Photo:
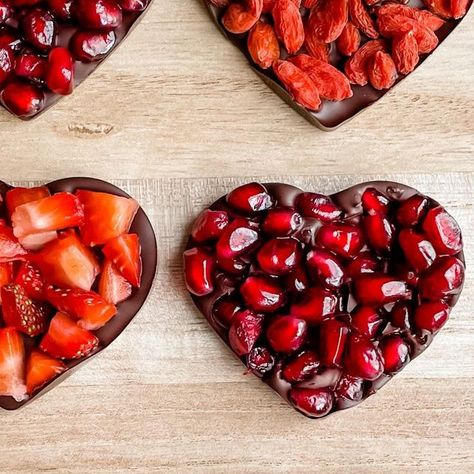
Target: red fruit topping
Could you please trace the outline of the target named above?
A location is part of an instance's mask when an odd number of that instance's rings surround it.
[[[142,11],[148,6],[149,0],[119,0],[118,2],[124,12],[137,12]]]
[[[39,187],[27,188],[15,187],[6,192],[5,198],[8,214],[11,217],[16,208],[21,205],[30,202],[39,200],[46,197],[50,196],[50,191],[44,186]]]
[[[214,305],[212,314],[215,321],[225,328],[229,328],[236,313],[241,310],[241,307],[237,301],[237,300],[230,296],[226,296],[219,299]]]
[[[424,330],[433,333],[439,331],[446,322],[449,316],[450,308],[445,302],[439,301],[435,302],[431,302],[423,303],[416,308],[413,320],[415,327],[420,330]]]
[[[74,0],[48,0],[46,1],[48,8],[55,17],[62,21],[66,21],[71,19],[71,7]]]
[[[10,48],[6,47],[0,47],[0,85],[2,85],[8,78],[13,68],[14,62],[14,57],[12,52]]]
[[[350,376],[351,375],[344,374],[339,380],[335,392],[336,398],[343,398],[351,401],[358,402],[362,400],[364,393],[364,380]]]
[[[330,252],[324,250],[314,249],[307,254],[306,264],[310,277],[315,281],[330,289],[340,288],[343,283],[344,279],[344,271],[340,262],[336,256]]]
[[[103,265],[99,280],[98,291],[102,298],[109,303],[115,305],[129,298],[132,293],[132,286],[122,275],[110,260],[106,259]]]
[[[317,354],[313,351],[304,351],[287,362],[283,368],[282,375],[284,379],[291,383],[296,383],[301,382],[311,377],[316,374],[321,363]]]
[[[397,372],[410,362],[410,347],[400,335],[391,335],[381,339],[379,346],[384,363],[384,373],[391,374]]]
[[[351,314],[351,325],[361,334],[373,339],[380,334],[385,324],[384,320],[377,310],[368,306],[358,306]]]
[[[308,277],[305,270],[302,266],[299,266],[286,277],[285,284],[286,288],[289,293],[299,293],[305,290],[309,287],[309,282]]]
[[[229,225],[229,218],[227,212],[223,211],[214,211],[209,209],[202,212],[194,222],[191,232],[193,239],[199,243],[200,243],[219,238],[223,231]]]
[[[307,193],[302,193],[298,196],[296,201],[299,212],[305,217],[312,217],[320,220],[323,222],[330,222],[338,219],[342,217],[343,213],[342,209],[335,205],[329,197],[321,194],[306,192]]]
[[[301,228],[303,221],[302,216],[292,208],[275,208],[269,210],[262,224],[262,230],[269,235],[275,237],[283,237],[291,235]]]
[[[345,348],[345,346],[350,330],[348,325],[341,321],[334,319],[330,319],[321,323],[320,329],[319,350],[322,363],[327,366],[340,366]]]
[[[429,268],[436,259],[436,252],[430,242],[421,234],[411,229],[403,229],[399,235],[399,240],[400,246],[408,263],[416,272],[420,273]]]
[[[376,257],[369,252],[362,252],[356,257],[351,261],[348,264],[345,269],[347,277],[351,278],[355,278],[359,275],[363,273],[372,273],[377,272],[380,268],[380,264]]]
[[[41,274],[38,268],[33,263],[26,261],[21,263],[15,278],[15,283],[21,287],[22,287],[28,297],[32,299],[40,300],[44,300],[44,282]]]
[[[29,355],[26,366],[26,381],[27,391],[30,395],[67,369],[64,363],[45,354],[38,350],[33,350]]]
[[[295,388],[290,391],[289,396],[290,400],[299,411],[310,417],[317,418],[327,415],[331,410],[333,406],[333,396],[330,390],[325,388],[318,389]]]
[[[263,10],[263,0],[245,0],[241,3],[231,3],[222,18],[222,24],[227,31],[236,34],[244,33],[250,30],[258,20]]]
[[[371,213],[364,217],[363,221],[365,233],[368,245],[374,250],[380,253],[388,253],[391,249],[392,243],[394,236],[394,228],[386,216],[379,213]]]
[[[416,226],[421,220],[425,215],[429,205],[429,201],[424,195],[416,194],[402,202],[397,212],[396,217],[399,225],[403,227],[407,227]]]
[[[10,262],[16,260],[24,260],[24,256],[28,253],[20,244],[14,235],[12,229],[4,225],[0,224],[0,263]]]
[[[316,238],[316,243],[321,246],[333,252],[342,257],[354,257],[362,248],[364,244],[364,238],[360,228],[352,225],[339,223],[323,225],[318,232]]]
[[[4,24],[6,20],[13,16],[13,10],[8,0],[0,0],[0,24]]]
[[[22,26],[25,38],[31,45],[42,52],[47,51],[53,47],[56,41],[57,29],[57,25],[53,16],[47,11],[38,8],[32,10],[23,17],[22,22]]]
[[[423,229],[427,237],[439,255],[453,255],[459,253],[462,249],[462,235],[459,226],[453,217],[442,207],[438,206],[438,207],[431,209],[427,214],[423,222]]]
[[[302,297],[290,306],[290,313],[293,315],[303,319],[309,324],[317,324],[331,316],[336,312],[338,301],[337,296],[330,292],[319,288],[310,288],[302,293]]]
[[[27,388],[25,384],[25,353],[24,344],[21,336],[14,328],[0,328],[0,396],[11,396],[17,401],[21,401],[27,398]]]
[[[101,60],[109,53],[116,43],[116,36],[113,30],[104,32],[92,30],[94,31],[77,31],[72,37],[70,41],[69,47],[73,56],[75,59],[86,63]]]
[[[240,292],[244,301],[247,306],[257,312],[273,312],[282,306],[284,302],[284,293],[277,281],[269,277],[255,275],[257,276],[249,276],[243,283],[240,288]]]
[[[43,108],[45,97],[43,92],[37,86],[23,82],[15,81],[7,84],[1,93],[1,100],[4,106],[12,113],[20,117],[29,117],[35,115]]]
[[[299,7],[300,6],[295,4],[294,0],[277,0],[272,10],[272,15],[276,34],[287,50],[288,54],[294,54],[302,47],[305,37],[304,27]]]
[[[405,329],[411,329],[411,314],[412,312],[410,306],[405,302],[400,302],[395,304],[389,314],[389,318],[392,325],[398,328]]]
[[[273,206],[272,200],[265,187],[258,183],[249,183],[235,189],[228,194],[226,199],[228,204],[234,209],[239,212],[246,214],[263,211]]]
[[[263,245],[257,254],[257,260],[260,267],[263,271],[271,275],[276,275],[278,276],[285,275],[292,271],[297,265],[301,258],[301,251],[298,242],[291,238],[276,238],[268,241]]]
[[[271,346],[276,352],[285,353],[290,353],[299,350],[305,342],[307,334],[307,325],[305,320],[293,317],[294,316],[278,316],[271,321],[267,329],[266,334],[268,340]]]
[[[343,363],[349,375],[367,380],[376,380],[383,372],[384,368],[380,353],[370,340],[365,336],[353,332],[348,339]]]
[[[384,194],[379,191],[376,188],[370,187],[363,192],[361,200],[363,209],[367,213],[371,214],[376,213],[385,214],[388,212],[390,205],[390,201],[388,197]]]
[[[465,271],[463,263],[458,259],[454,257],[441,257],[431,266],[429,270],[422,275],[419,281],[419,286],[420,296],[425,299],[432,300],[437,300],[452,295],[456,295],[461,292],[464,281],[464,275]]]
[[[2,28],[0,31],[0,47],[7,47],[13,51],[14,53],[18,53],[21,49],[23,45],[22,37],[21,39],[19,32],[9,28]]]
[[[399,280],[387,275],[375,273],[373,274],[362,274],[354,280],[354,292],[356,300],[361,304],[369,306],[373,306],[377,308],[386,304],[408,299],[411,298],[411,293],[406,282]]]
[[[310,11],[310,14],[307,21],[308,23],[308,28],[314,30],[314,33],[318,40],[325,43],[330,43],[334,41],[338,38],[345,26],[348,20],[348,0],[319,0]]]
[[[9,262],[11,263],[0,263],[0,291],[3,286],[7,285],[12,282],[13,274],[14,266],[13,268],[13,263]],[[1,290],[0,293],[0,306],[2,303],[1,294]]]
[[[244,310],[235,314],[228,334],[230,346],[238,356],[243,356],[247,354],[251,351],[262,332],[263,316],[259,314],[256,314],[249,310]]]
[[[92,29],[113,29],[119,27],[122,23],[122,11],[119,5],[114,0],[76,0],[75,7],[74,5],[75,16],[82,27]]]
[[[268,372],[272,370],[275,361],[274,357],[268,349],[264,347],[254,347],[250,352],[247,357],[247,366],[259,375],[263,375]]]
[[[213,277],[213,272],[215,263],[215,259],[206,249],[198,247],[188,249],[184,253],[184,268],[186,285],[189,292],[197,296],[203,296],[212,292],[214,288]]]
[[[247,41],[247,45],[249,53],[254,63],[255,63],[263,69],[267,69],[271,67],[275,61],[279,59],[280,53],[280,48],[277,37],[273,28],[270,24],[259,21],[252,28],[249,33]]]
[[[49,54],[47,71],[46,76],[46,84],[49,89],[56,94],[65,95],[72,93],[74,82],[74,70],[73,59],[68,49],[63,47],[56,47],[51,50]]]
[[[14,72],[16,76],[20,77],[37,82],[41,82],[45,79],[47,67],[47,61],[43,58],[34,54],[29,53],[25,53],[17,57],[15,63],[15,67]]]
[[[250,222],[242,218],[237,218],[224,230],[216,245],[216,252],[219,265],[220,265],[230,259],[232,259],[252,250],[258,242],[259,235],[257,230],[253,229]]]

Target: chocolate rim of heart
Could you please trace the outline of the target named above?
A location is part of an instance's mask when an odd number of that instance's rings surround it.
[[[144,10],[136,13],[128,12],[124,17],[122,25],[115,29],[116,39],[115,45],[111,49],[104,58],[89,63],[85,63],[75,60],[74,62],[75,68],[74,85],[74,89],[71,95],[73,95],[78,87],[98,68],[108,59],[112,56],[138,25],[153,3],[154,0],[150,0],[150,2]],[[11,112],[0,102],[0,106],[10,115],[23,121],[30,121],[39,117],[61,100],[69,96],[64,96],[53,93],[45,88],[44,92],[45,96],[45,105],[40,111],[32,116],[26,117],[21,117]],[[75,25],[71,26],[62,26],[58,36],[58,43],[54,46],[63,46],[67,47],[71,37],[78,29]]]
[[[394,85],[390,89],[379,91],[368,85],[364,87],[352,84],[353,97],[340,102],[322,101],[321,109],[316,112],[312,112],[296,103],[285,89],[279,83],[274,73],[270,70],[264,70],[255,65],[251,58],[246,45],[247,34],[237,35],[228,32],[222,25],[220,19],[223,13],[222,9],[211,5],[205,0],[204,1],[211,18],[223,35],[244,54],[248,61],[250,67],[260,78],[263,82],[291,107],[313,125],[324,131],[332,131],[343,125],[380,100],[386,94],[391,91],[407,77],[414,73],[422,64],[425,60],[435,52],[458,25],[467,15],[472,6],[472,1],[464,17],[458,20],[448,20],[443,27],[435,33],[439,39],[439,44],[431,53],[422,56],[415,70],[407,75],[400,75]],[[409,4],[414,3],[410,0]]]
[[[333,194],[329,195],[333,202],[345,211],[346,217],[342,220],[347,220],[362,215],[361,196],[367,188],[373,188],[397,200],[405,200],[415,194],[422,194],[416,189],[400,183],[388,181],[371,181],[355,185]],[[217,300],[229,293],[229,287],[216,282],[216,289],[209,295],[201,297],[189,293],[196,306],[216,333],[234,356],[246,367],[245,356],[239,357],[231,348],[228,341],[227,330],[218,324],[212,315],[212,308]],[[305,416],[307,415],[299,411],[289,399],[290,383],[281,378],[282,360],[270,371],[270,376],[261,378],[262,382],[268,385],[276,392],[294,409]],[[295,186],[282,183],[261,183],[280,205],[292,205],[295,196],[305,191]],[[349,402],[342,409],[332,410],[325,418],[345,409],[353,407],[361,403],[376,392],[403,370],[403,369],[393,374],[383,374],[377,379],[373,381],[366,381],[368,387],[364,392],[363,398],[357,402]],[[410,363],[427,349],[437,334],[426,335],[424,344],[418,344],[410,355]],[[225,194],[207,208],[213,210],[229,210]],[[448,302],[451,308],[455,306],[462,292],[451,297]],[[456,257],[466,266],[464,251],[462,250]],[[196,245],[190,235],[186,245],[186,250]],[[431,201],[432,205],[437,206],[441,204],[431,197],[424,195]]]
[[[131,297],[117,306],[118,312],[105,326],[94,332],[100,341],[98,349],[83,359],[66,361],[67,370],[44,386],[28,399],[20,402],[11,397],[5,396],[0,396],[0,408],[8,410],[15,410],[26,405],[55,387],[63,381],[83,364],[104,350],[120,335],[136,316],[145,302],[152,287],[157,267],[157,248],[155,234],[151,222],[144,211],[140,206],[129,231],[139,235],[142,249],[143,264],[142,283],[140,288],[134,288]],[[77,189],[84,189],[92,191],[109,193],[120,196],[131,198],[128,194],[118,187],[108,182],[93,178],[81,177],[75,177],[57,180],[44,185],[53,193],[62,191],[73,192]],[[12,187],[0,180],[0,193],[2,194]]]

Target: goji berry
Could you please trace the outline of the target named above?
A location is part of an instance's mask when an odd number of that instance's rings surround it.
[[[368,75],[370,83],[377,90],[388,89],[393,86],[397,78],[397,71],[393,59],[387,52],[378,51],[370,58],[368,65]]]
[[[225,29],[230,32],[236,34],[245,33],[251,29],[259,19],[262,13],[263,5],[263,0],[246,0],[242,3],[231,3],[224,14],[222,19],[222,23]]]
[[[368,37],[372,39],[375,39],[379,37],[379,34],[375,26],[374,22],[372,18],[367,11],[361,0],[349,0],[349,7],[350,17],[355,26],[361,31]]]
[[[280,58],[280,49],[278,40],[272,26],[270,24],[259,21],[251,29],[248,36],[247,42],[249,53],[253,61],[263,69],[267,69],[272,66],[273,62]]]
[[[451,0],[451,14],[454,19],[458,19],[462,17],[466,14],[469,2],[469,0]]]
[[[308,20],[308,28],[313,31],[316,38],[322,42],[329,43],[336,40],[340,35],[348,20],[348,0],[319,0],[317,4],[312,8]]]
[[[341,34],[336,42],[337,48],[343,55],[350,56],[358,50],[360,45],[361,40],[361,36],[359,30],[355,27],[353,23],[349,21],[344,28]]]
[[[369,59],[377,52],[380,51],[384,52],[388,49],[385,41],[381,39],[367,41],[345,64],[345,72],[350,81],[355,84],[362,86],[366,85],[368,81],[367,67]]]
[[[452,8],[452,4],[453,0],[424,0],[425,5],[435,14],[444,18],[449,19],[453,18]]]
[[[304,43],[307,53],[316,58],[324,61],[329,62],[329,45],[318,40],[314,34],[314,31],[309,29],[306,26],[305,33],[305,41]]]
[[[286,49],[289,54],[295,54],[303,45],[305,36],[303,23],[300,11],[299,9],[292,0],[277,0],[274,7],[273,6],[272,14],[274,21],[274,26],[277,36],[283,43]]]
[[[316,4],[319,1],[317,0],[303,0],[302,2],[302,6],[308,9],[313,8]]]
[[[402,35],[395,37],[392,42],[392,51],[391,51],[393,60],[398,71],[403,74],[407,74],[414,70],[419,61],[418,45],[415,37],[412,31],[410,31]]]
[[[388,14],[395,15],[402,15],[420,22],[432,31],[436,31],[444,25],[445,21],[427,10],[422,10],[405,5],[393,3],[386,3],[377,9],[377,16]]]

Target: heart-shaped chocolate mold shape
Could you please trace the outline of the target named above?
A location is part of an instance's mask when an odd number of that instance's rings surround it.
[[[184,254],[185,280],[194,301],[211,326],[247,367],[298,410],[310,417],[320,417],[337,410],[352,407],[374,393],[428,347],[447,319],[461,292],[464,278],[464,261],[461,232],[457,223],[437,202],[409,187],[398,183],[377,181],[358,185],[330,196],[307,192],[286,184],[264,184],[252,183],[239,187],[213,204],[196,219]]]
[[[125,329],[135,317],[145,302],[152,287],[157,265],[157,249],[156,240],[152,225],[141,206],[137,212],[129,231],[138,235],[141,243],[143,265],[141,286],[133,289],[130,297],[117,305],[117,314],[106,325],[94,332],[99,340],[99,347],[89,355],[81,359],[64,361],[67,366],[67,370],[46,384],[26,400],[19,402],[8,396],[0,396],[0,408],[8,410],[15,410],[29,403],[58,385],[82,365],[110,345]],[[52,194],[60,192],[74,192],[78,189],[108,193],[129,198],[130,197],[126,192],[112,184],[95,178],[79,177],[61,179],[45,184]],[[4,196],[11,186],[0,180],[0,196]]]
[[[323,99],[319,110],[313,111],[300,105],[295,99],[294,94],[289,93],[279,80],[271,67],[264,69],[253,60],[249,52],[248,39],[248,31],[253,23],[252,17],[253,9],[257,10],[259,1],[249,0],[242,2],[235,0],[204,0],[212,18],[222,33],[236,46],[240,49],[247,58],[252,69],[270,88],[314,126],[326,131],[333,130],[352,118],[377,101],[393,88],[378,90],[369,85],[363,86],[352,84],[352,97],[336,102]],[[303,53],[312,55],[319,58],[328,55],[318,45],[314,46],[315,51],[311,52],[306,43],[296,52],[289,54],[285,46],[286,43],[292,44],[291,35],[297,37],[303,33],[295,33],[299,30],[293,15],[287,13],[278,15],[280,23],[288,27],[290,39],[285,39],[284,32],[276,32],[280,40],[280,59],[285,59],[289,57]],[[360,11],[366,7],[373,20],[367,19],[364,12],[360,17],[359,29],[364,30],[363,26],[375,21],[374,26],[377,30],[377,10],[382,4],[394,2],[382,0],[370,7],[358,0],[350,1],[349,16],[353,24],[357,24],[353,17],[352,9]],[[254,44],[256,49],[254,55],[260,56],[262,62],[272,57],[273,44],[275,40],[261,28],[260,39],[255,33]],[[248,12],[239,17],[236,10],[232,23],[232,29],[238,25],[246,30],[244,33],[234,34],[224,27],[222,20],[229,5],[234,3],[243,3]],[[355,55],[345,56],[340,53],[335,40],[330,42],[329,59],[330,63],[338,69],[344,72],[344,65]],[[435,33],[440,45],[457,26],[463,17],[454,20],[449,18]],[[405,5],[417,8],[425,8],[429,4],[436,6],[441,4],[436,1],[408,0]],[[260,20],[274,26],[274,20],[270,11],[265,11],[265,4],[270,4],[271,0],[263,1],[264,9]],[[300,8],[306,31],[308,37],[308,21],[310,9]],[[386,36],[386,43],[385,48],[389,53],[392,48],[392,33],[388,33],[380,37]],[[377,33],[371,33],[370,38],[361,33],[362,41],[378,38]],[[472,0],[462,1],[458,4],[463,3],[467,13],[472,5]],[[420,66],[429,55],[420,53],[420,58],[416,67]],[[318,81],[328,82],[328,74],[323,71]],[[399,73],[395,85],[402,81],[407,75]],[[307,90],[299,93],[306,99],[311,95]],[[439,28],[440,16],[434,22],[433,28]],[[432,20],[425,19],[425,25],[431,25]],[[433,32],[426,33],[433,41]],[[409,17],[406,22],[414,22]],[[248,23],[248,28],[244,28],[244,23]],[[322,99],[325,93],[320,91]],[[309,1],[313,6],[317,3]],[[404,4],[399,8],[406,8]],[[338,13],[333,10],[332,15]],[[297,40],[293,37],[293,44]],[[420,27],[424,30],[425,26]]]
[[[22,5],[21,9],[14,9],[4,5],[0,14],[0,56],[2,60],[0,67],[0,104],[14,115],[24,120],[29,120],[39,115],[51,107],[70,91],[65,90],[61,91],[68,80],[64,73],[71,65],[69,56],[63,53],[57,54],[53,62],[48,56],[52,49],[57,47],[66,48],[72,56],[73,88],[77,87],[103,63],[127,37],[143,17],[152,4],[152,0],[89,0],[55,1],[51,0],[44,6],[33,1],[31,6]]]

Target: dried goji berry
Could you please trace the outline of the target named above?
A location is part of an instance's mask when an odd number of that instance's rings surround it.
[[[434,13],[439,16],[449,19],[453,18],[452,7],[453,0],[424,0],[425,5]]]
[[[343,55],[350,56],[358,50],[360,45],[361,40],[361,36],[359,30],[355,27],[353,23],[349,21],[346,25],[336,42],[337,48]]]
[[[367,41],[345,64],[345,72],[350,81],[351,82],[362,86],[366,85],[368,81],[367,66],[369,59],[378,51],[387,51],[387,46],[385,41],[381,39]]]
[[[277,0],[273,9],[272,14],[274,21],[274,26],[277,36],[283,43],[289,54],[295,54],[302,46],[305,38],[303,22],[299,8],[295,4],[293,0]]]
[[[314,111],[319,109],[321,100],[316,86],[306,73],[290,62],[282,60],[279,60],[274,63],[273,68],[275,73],[284,86],[295,101],[302,106]]]
[[[468,4],[469,4],[469,0],[451,0],[451,14],[454,19],[458,19],[464,16],[467,12]]]
[[[392,42],[392,58],[399,73],[407,74],[414,70],[419,61],[418,46],[416,39],[412,31],[410,31],[402,35],[395,37]]]
[[[378,51],[370,58],[368,65],[368,75],[371,85],[377,90],[388,89],[393,86],[397,78],[397,71],[393,59],[387,52]]]
[[[422,10],[405,5],[393,3],[387,3],[378,8],[377,15],[383,15],[387,14],[396,15],[402,15],[420,22],[432,31],[436,31],[445,24],[444,20],[426,10]]]
[[[262,12],[265,13],[270,13],[273,8],[276,2],[276,0],[263,0],[263,5]]]
[[[318,40],[314,34],[314,30],[309,30],[306,26],[305,33],[305,41],[304,43],[307,53],[316,58],[324,61],[329,62],[329,45]]]
[[[247,41],[248,49],[251,57],[254,62],[262,68],[266,69],[272,66],[273,62],[280,58],[280,49],[278,40],[272,26],[270,24],[259,21],[252,28],[249,33]]]
[[[319,0],[303,0],[302,2],[302,6],[309,9],[315,6],[318,1]]]
[[[305,54],[301,54],[288,59],[299,68],[308,74],[310,78],[316,86],[321,97],[328,100],[340,101],[352,97],[353,93],[349,82],[346,76],[333,66],[326,62],[314,58]]]
[[[379,34],[376,28],[373,20],[366,9],[361,0],[349,0],[349,7],[350,17],[355,26],[361,31],[368,37],[372,39],[375,39],[379,37]]]
[[[317,39],[322,42],[329,43],[336,40],[340,35],[348,20],[348,0],[319,0],[317,4],[312,8],[308,20],[308,28],[313,31],[314,34]]]
[[[225,29],[230,32],[236,34],[244,33],[250,30],[255,24],[261,16],[263,7],[263,0],[245,0],[241,3],[231,3],[224,14],[222,19],[222,23]]]

